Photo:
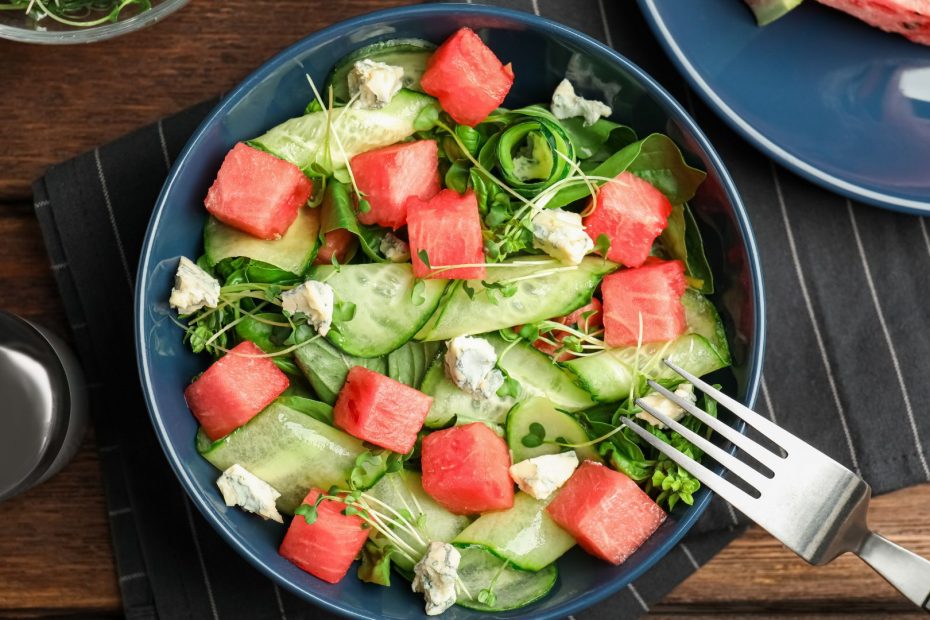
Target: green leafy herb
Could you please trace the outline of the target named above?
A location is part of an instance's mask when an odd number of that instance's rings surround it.
[[[355,303],[348,301],[339,301],[334,304],[334,307],[332,319],[334,324],[341,323],[345,323],[350,321],[354,318],[357,308]]]
[[[533,448],[538,447],[544,443],[546,432],[545,426],[537,422],[534,422],[529,425],[527,434],[521,438],[521,444],[528,448]]]
[[[631,143],[636,141],[637,137],[635,132],[630,127],[618,124],[607,119],[600,119],[593,124],[586,126],[584,117],[574,117],[560,120],[560,124],[569,136],[579,159],[584,163],[591,160],[595,163],[600,163],[609,156]]]
[[[421,110],[415,119],[413,125],[414,129],[419,132],[426,132],[436,127],[439,122],[440,112],[441,110],[437,101],[428,105]]]
[[[397,551],[393,545],[387,544],[382,546],[369,539],[363,547],[361,554],[361,562],[357,574],[361,581],[387,587],[390,586],[391,562],[393,554]]]
[[[429,259],[427,251],[425,249],[421,249],[417,254],[419,258],[428,269],[432,269]]]
[[[132,12],[141,12],[150,10],[152,6],[150,0],[8,0],[0,5],[0,10],[16,10],[25,12],[30,18],[37,21],[47,17],[62,24],[78,27],[91,27],[118,21],[123,11],[131,7],[138,10]]]
[[[364,198],[360,198],[358,201],[358,211],[361,213],[366,213],[370,212],[371,208],[370,202]]]
[[[505,377],[504,382],[496,393],[498,397],[505,398],[510,397],[517,398],[520,396],[521,390],[521,383],[509,375]]]
[[[302,504],[296,508],[294,512],[295,516],[302,516],[308,525],[312,525],[317,520],[318,514],[318,507],[321,502],[321,498],[318,498],[316,502],[312,505],[306,504]]]
[[[595,251],[606,260],[611,246],[611,239],[607,234],[603,233],[598,235],[597,239],[595,243]]]
[[[338,229],[343,229],[347,230],[357,237],[363,253],[371,260],[377,262],[386,262],[385,258],[379,252],[380,242],[389,230],[376,226],[370,226],[359,223],[355,210],[349,185],[332,179],[327,186],[321,208],[321,229],[322,234]]]

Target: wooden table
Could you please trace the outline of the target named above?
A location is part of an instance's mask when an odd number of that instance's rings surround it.
[[[65,320],[30,202],[30,183],[48,166],[232,87],[249,71],[290,42],[342,18],[404,2],[368,0],[297,0],[270,2],[262,9],[256,1],[196,2],[157,26],[127,37],[90,46],[51,48],[0,42],[3,147],[0,151],[0,307],[37,321],[67,337]],[[16,499],[0,504],[0,617],[59,616],[95,618],[120,615],[121,605],[115,575],[94,439],[91,432],[73,463],[54,479]],[[653,617],[807,617],[823,616],[920,618],[906,601],[855,558],[843,558],[827,568],[811,569],[762,531],[753,529],[683,584],[653,610]],[[921,486],[880,498],[874,505],[872,520],[879,530],[922,554],[930,556],[930,486]]]

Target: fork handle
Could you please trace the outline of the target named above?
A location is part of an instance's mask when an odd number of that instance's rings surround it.
[[[856,553],[878,573],[907,598],[925,610],[930,612],[930,561],[904,548],[874,532],[869,532]]]

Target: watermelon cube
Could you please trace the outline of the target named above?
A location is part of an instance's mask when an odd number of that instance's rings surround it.
[[[433,432],[423,439],[421,456],[422,482],[425,492],[451,512],[464,515],[511,508],[514,500],[514,484],[509,474],[511,462],[509,450],[504,440],[487,426],[479,422]]]
[[[599,188],[592,213],[582,220],[589,236],[596,242],[600,234],[606,234],[611,241],[606,258],[629,267],[640,266],[649,255],[653,243],[667,225],[667,220],[672,211],[672,206],[666,196],[647,181],[629,172],[623,172]]]
[[[651,257],[643,266],[633,269],[622,270],[606,276],[602,282],[602,291],[604,315],[605,341],[610,347],[634,346],[639,342],[641,318],[642,343],[669,341],[686,332],[687,326],[681,298],[687,286],[684,271],[684,263],[679,260],[665,261]]]
[[[220,221],[262,239],[276,239],[281,238],[297,217],[298,209],[306,203],[312,192],[312,182],[293,164],[239,142],[226,156],[205,200],[206,209]]]
[[[623,562],[651,536],[666,518],[666,513],[641,490],[638,485],[624,474],[592,461],[585,461],[556,495],[547,508],[548,513],[556,523],[574,537],[581,547],[591,554],[617,565]]]
[[[420,430],[432,404],[432,397],[384,375],[361,366],[354,366],[348,373],[346,381],[333,408],[334,424],[357,438],[401,454],[406,454],[413,448]]]
[[[444,189],[427,201],[412,197],[408,203],[408,231],[414,275],[418,278],[467,279],[481,279],[485,277],[483,238],[477,200],[473,191],[468,190],[463,196],[451,189]],[[443,270],[434,274],[419,256],[422,251],[426,252],[430,266],[434,270],[438,267],[453,265],[481,265]]]
[[[375,224],[396,230],[407,224],[407,199],[411,197],[428,200],[441,190],[438,167],[438,146],[434,140],[419,140],[368,151],[352,158],[350,165],[359,189],[370,204],[370,211],[358,213],[358,220],[367,225]]]
[[[426,70],[419,83],[426,93],[437,97],[442,108],[458,123],[473,127],[482,121],[504,101],[514,81],[514,75],[510,64],[504,65],[472,29],[466,27],[460,29],[445,41],[428,60]]]
[[[344,503],[328,499],[322,501],[317,507],[316,521],[309,525],[303,515],[295,515],[279,548],[279,554],[303,570],[326,582],[337,583],[345,576],[368,537],[370,531],[363,528],[364,521],[357,515],[348,516],[342,513],[346,507]],[[322,491],[318,489],[311,489],[302,502],[313,507]]]
[[[213,440],[219,439],[246,423],[279,396],[290,385],[287,376],[269,359],[261,349],[250,341],[243,341],[210,366],[205,372],[185,389],[184,394],[187,403],[208,437]]]
[[[320,265],[331,265],[334,259],[339,264],[345,264],[354,254],[357,249],[357,239],[355,235],[347,229],[341,228],[337,228],[325,233],[317,251],[313,264]]]

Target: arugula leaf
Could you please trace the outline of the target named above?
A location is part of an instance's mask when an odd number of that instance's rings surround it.
[[[373,261],[378,262],[387,262],[386,258],[379,253],[381,241],[388,231],[383,227],[363,225],[358,221],[352,199],[350,186],[334,179],[327,185],[321,209],[321,235],[336,229],[346,229],[358,238],[360,247],[365,255]]]
[[[637,136],[634,130],[627,126],[616,123],[607,119],[600,119],[591,125],[585,126],[583,117],[573,117],[559,121],[569,137],[580,160],[595,159],[596,163],[600,163],[612,154],[637,140]]]
[[[681,204],[691,199],[700,184],[707,174],[686,164],[679,148],[669,137],[662,134],[651,134],[646,137],[625,147],[588,172],[590,175],[612,178],[624,171],[628,171],[648,181],[665,194],[672,204]],[[561,189],[546,206],[550,208],[562,207],[589,195],[587,184],[579,183]]]
[[[674,206],[666,228],[661,234],[660,239],[662,246],[670,257],[682,260],[686,266],[686,274],[689,280],[689,285],[705,294],[710,294],[714,292],[713,274],[708,263],[703,247],[703,243],[697,222],[689,206],[686,204]]]

